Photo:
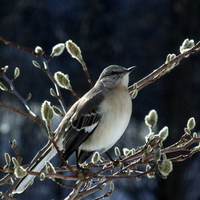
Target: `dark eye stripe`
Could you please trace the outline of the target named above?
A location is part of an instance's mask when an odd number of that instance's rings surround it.
[[[111,71],[109,75],[121,74],[123,72],[121,71]]]

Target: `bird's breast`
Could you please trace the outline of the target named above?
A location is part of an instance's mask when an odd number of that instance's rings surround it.
[[[126,89],[120,92],[116,91],[110,92],[105,94],[105,98],[102,102],[99,108],[99,112],[102,116],[102,117],[97,127],[90,137],[80,146],[80,149],[87,151],[98,151],[96,150],[103,152],[107,150],[113,146],[119,139],[122,135],[127,127],[131,116],[132,108],[132,102],[129,94]]]

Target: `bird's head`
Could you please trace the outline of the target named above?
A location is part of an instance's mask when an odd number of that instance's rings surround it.
[[[111,65],[104,69],[99,78],[97,82],[100,82],[103,86],[108,88],[110,89],[121,86],[122,87],[128,87],[129,78],[129,74],[135,69],[135,66],[129,68],[125,68],[117,65]]]

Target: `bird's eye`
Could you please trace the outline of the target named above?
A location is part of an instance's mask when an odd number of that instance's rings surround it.
[[[117,73],[115,71],[111,71],[110,74],[111,75],[113,75]]]

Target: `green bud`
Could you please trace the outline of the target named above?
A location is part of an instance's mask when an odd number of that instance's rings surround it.
[[[7,167],[8,166],[12,165],[11,164],[11,158],[9,154],[7,153],[4,154],[4,155]]]
[[[131,170],[129,168],[126,170],[126,174],[129,175],[131,174]]]
[[[184,131],[187,135],[191,135],[191,132],[189,128],[185,127],[184,130]]]
[[[165,64],[167,64],[171,61],[176,58],[176,54],[168,54],[166,59]],[[179,64],[177,61],[176,63],[170,64],[167,69],[168,72],[174,68],[175,66]]]
[[[159,159],[160,161],[161,155],[161,148],[158,148],[155,153],[154,158],[155,162],[158,163]]]
[[[60,72],[56,72],[54,75],[54,77],[59,86],[68,90],[71,90],[72,88],[70,84],[69,76],[67,74],[63,74],[63,73],[59,71]]]
[[[151,152],[153,148],[152,149],[151,145],[148,145],[147,148],[146,152],[149,153]]]
[[[14,139],[11,143],[11,147],[14,149],[17,145],[17,141]]]
[[[9,67],[7,64],[6,66],[5,66],[1,68],[0,69],[1,72],[4,73],[6,72]]]
[[[40,176],[40,181],[44,181],[45,177],[45,173],[41,173]]]
[[[194,129],[196,125],[196,123],[194,117],[192,117],[188,120],[187,124],[187,128],[190,130]]]
[[[20,166],[19,162],[18,161],[15,157],[12,157],[12,161],[14,165],[14,167],[16,167]]]
[[[36,67],[40,69],[43,68],[41,66],[37,61],[33,60],[32,59],[32,64]]]
[[[56,173],[55,169],[52,164],[48,161],[46,161],[45,164],[46,172],[49,173]]]
[[[87,184],[85,188],[89,189],[91,187],[92,183],[92,181],[87,181]]]
[[[131,94],[131,99],[135,99],[136,98],[138,94],[138,90],[136,89],[134,89]]]
[[[141,180],[141,177],[136,177],[136,180],[139,181]]]
[[[166,154],[162,154],[162,160],[167,160],[167,158]]]
[[[52,104],[50,102],[45,100],[42,105],[41,108],[41,114],[44,121],[51,121],[53,117],[53,110],[50,104]]]
[[[145,122],[147,126],[155,126],[157,124],[158,116],[156,111],[155,110],[151,110],[147,116],[145,118]]]
[[[101,156],[100,155],[100,160],[101,162],[105,161],[105,158]]]
[[[198,136],[196,132],[194,132],[192,136],[194,139],[198,137],[196,136]]]
[[[50,54],[51,58],[52,57],[61,55],[63,53],[65,46],[65,44],[64,43],[60,43],[56,45],[52,48],[51,56]]]
[[[162,164],[158,166],[158,169],[162,176],[167,177],[169,174],[173,169],[173,165],[171,161],[167,159],[165,160],[162,161],[164,162],[160,163]]]
[[[35,51],[36,54],[37,52],[38,56],[42,56],[44,54],[44,50],[39,46],[36,46]]]
[[[126,157],[127,155],[128,154],[130,150],[127,148],[123,148],[123,153]]]
[[[166,58],[165,64],[167,64],[172,60],[176,58],[176,54],[168,54]]]
[[[95,152],[92,157],[91,161],[93,164],[98,162],[100,160],[100,156],[99,152]]]
[[[33,94],[29,93],[26,99],[26,101],[29,101],[31,99],[32,95]]]
[[[4,91],[8,91],[8,89],[1,81],[0,83],[0,89]]]
[[[66,43],[66,48],[69,53],[72,57],[73,58],[77,59],[79,62],[82,62],[83,59],[82,58],[81,51],[79,47],[73,42],[71,41],[73,40],[68,40]]]
[[[53,112],[57,115],[62,116],[64,116],[60,109],[57,107],[55,106],[51,107],[53,108]]]
[[[14,79],[16,79],[20,74],[20,70],[17,66],[14,71]]]
[[[167,126],[166,125],[163,129],[162,128],[158,134],[159,137],[161,141],[163,141],[167,138],[169,134],[169,130]]]
[[[194,47],[195,43],[194,45],[194,40],[193,39],[189,40],[188,38],[186,39],[185,39],[180,47],[180,53],[182,54]],[[184,57],[186,57],[190,56],[188,55],[186,56]]]
[[[119,157],[120,155],[121,157],[121,153],[119,148],[117,147],[114,148],[115,154],[115,155]]]
[[[153,172],[149,172],[147,175],[148,178],[154,178],[155,177],[155,173]],[[150,165],[146,165],[146,171],[150,171],[151,170],[151,166]]]
[[[18,178],[22,178],[26,176],[27,174],[26,170],[21,166],[16,166],[14,170],[14,175]]]
[[[51,96],[56,97],[57,97],[57,95],[53,88],[50,88],[50,92]]]
[[[107,183],[103,183],[99,185],[99,188],[102,190],[105,188],[106,184]]]
[[[134,148],[130,150],[129,150],[126,155],[128,157],[134,154],[135,153],[135,149]]]
[[[148,165],[146,165],[146,171],[148,171],[152,168],[151,167],[148,163]]]
[[[142,163],[146,161],[147,158],[145,153],[143,153],[141,159],[141,161]]]
[[[110,182],[110,191],[113,192],[114,190],[114,183],[112,182]]]

